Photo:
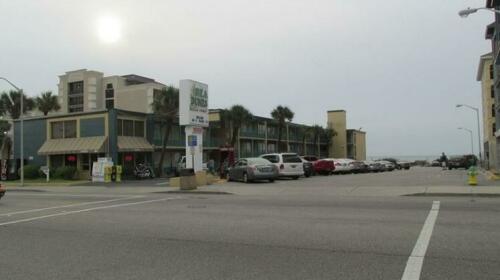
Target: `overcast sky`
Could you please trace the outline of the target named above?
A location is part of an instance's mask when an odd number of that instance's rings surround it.
[[[370,0],[302,0],[240,0],[196,1],[192,0],[90,1],[0,0],[0,76],[6,76],[32,96],[46,90],[57,92],[58,75],[67,71],[84,68],[101,71],[108,75],[138,74],[150,77],[167,84],[178,85],[180,79],[189,78],[208,83],[211,108],[224,108],[237,103],[245,105],[253,114],[265,116],[278,104],[287,105],[295,112],[294,122],[326,125],[326,110],[342,109],[347,111],[348,127],[367,131],[367,155],[433,155],[443,151],[450,154],[470,153],[469,136],[456,128],[462,126],[476,130],[476,120],[473,111],[454,108],[458,102],[481,107],[480,85],[475,79],[479,57],[490,50],[489,42],[484,39],[485,26],[493,20],[492,14],[483,11],[462,20],[456,13],[462,8],[484,6],[485,0],[436,1],[432,0],[407,1],[395,0],[376,1]],[[104,17],[120,20],[122,31],[121,39],[114,43],[105,43],[98,37],[97,22]],[[0,81],[0,90],[9,90],[8,86]]]

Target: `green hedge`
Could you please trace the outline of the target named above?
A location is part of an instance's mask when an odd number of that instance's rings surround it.
[[[77,171],[75,167],[67,166],[63,167],[59,167],[55,170],[54,177],[60,179],[70,180],[74,179],[76,172]]]
[[[40,172],[39,174],[40,166],[34,165],[25,165],[24,168],[24,178],[29,179],[35,179],[40,177]],[[19,170],[19,176],[20,174],[20,168]]]

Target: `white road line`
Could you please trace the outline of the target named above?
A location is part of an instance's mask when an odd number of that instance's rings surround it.
[[[437,217],[439,212],[440,206],[440,201],[434,201],[431,209],[425,221],[419,236],[411,254],[409,258],[401,280],[416,280],[420,279],[420,276],[424,259],[430,240]]]
[[[155,185],[166,185],[170,183],[167,181],[165,182],[156,183]]]
[[[168,198],[149,200],[136,202],[117,204],[90,208],[59,213],[41,216],[23,219],[0,223],[0,226],[4,226],[14,224],[33,221],[52,217],[63,216],[67,215],[80,213],[92,211],[106,209],[135,205],[144,204],[165,201],[177,199],[181,199],[181,197],[172,197]]]
[[[113,202],[124,200],[127,200],[145,197],[143,196],[134,196],[130,197],[120,198],[114,199],[97,201],[81,203],[71,204],[42,208],[26,210],[13,212],[5,213],[0,213],[0,216],[10,216],[18,214],[22,214],[50,210],[62,208],[67,208],[81,206],[96,204],[104,203]]]

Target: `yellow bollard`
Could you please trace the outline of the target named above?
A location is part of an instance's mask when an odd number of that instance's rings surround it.
[[[112,168],[111,166],[106,166],[104,169],[104,181],[107,183],[111,182],[111,178]]]
[[[122,167],[121,165],[117,165],[116,168],[116,182],[121,182]]]
[[[477,184],[477,170],[475,166],[471,166],[468,171],[468,184],[472,186],[476,186]]]

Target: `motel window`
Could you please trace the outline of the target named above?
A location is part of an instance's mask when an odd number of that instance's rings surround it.
[[[76,124],[76,120],[72,120],[68,121],[64,121],[52,122],[51,125],[51,139],[72,138],[76,138],[77,136],[76,130],[77,130]]]
[[[494,122],[492,125],[492,134],[495,135],[496,131],[496,125]]]
[[[88,170],[90,169],[89,154],[81,154],[80,157],[80,163],[82,170]]]
[[[62,122],[52,122],[51,125],[51,138],[53,139],[57,139],[64,138],[64,123]]]
[[[107,99],[106,102],[106,109],[113,109],[114,107],[114,99]]]
[[[134,136],[134,121],[132,120],[123,120],[123,132],[122,130],[123,136]]]
[[[493,80],[494,78],[494,70],[493,65],[490,65],[489,69],[490,79]]]
[[[495,117],[496,113],[495,106],[495,104],[492,104],[491,107],[491,116],[494,117]]]
[[[64,155],[51,155],[50,158],[50,167],[53,171],[54,170],[58,167],[64,166],[63,165],[64,159]]]
[[[144,137],[144,122],[142,121],[135,121],[134,124],[134,136],[139,137]]]
[[[491,98],[494,98],[495,96],[494,90],[494,86],[492,85],[490,88],[490,94]]]

